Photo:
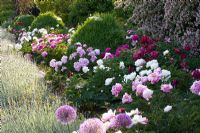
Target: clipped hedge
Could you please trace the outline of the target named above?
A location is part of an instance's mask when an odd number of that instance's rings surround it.
[[[110,14],[99,14],[101,15],[96,15],[92,17],[90,17],[81,25],[79,25],[77,30],[72,37],[72,44],[79,42],[87,44],[89,46],[103,50],[108,47],[110,47],[114,49],[118,47],[120,45],[125,42],[124,39],[125,34],[120,26],[117,22],[115,18]]]
[[[33,22],[31,25],[31,29],[38,28],[38,29],[41,28],[46,28],[57,27],[58,24],[59,26],[60,27],[64,27],[64,24],[61,18],[57,16],[52,12],[48,12],[46,13],[40,14]]]

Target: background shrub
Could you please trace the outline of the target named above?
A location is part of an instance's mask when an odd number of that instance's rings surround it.
[[[90,16],[90,14],[92,14],[96,12],[98,12],[100,13],[112,11],[114,6],[113,5],[112,0],[74,0],[70,6],[69,9],[68,24],[70,26],[75,26],[79,23],[80,24],[86,20],[86,18]]]
[[[38,29],[43,28],[49,28],[54,27],[55,29],[58,24],[60,28],[61,27],[64,27],[64,24],[61,18],[57,16],[53,13],[51,12],[46,12],[48,13],[41,14],[36,18],[35,19],[32,23],[31,25],[31,29],[38,28]]]
[[[0,3],[0,26],[4,21],[8,20],[8,19],[13,17],[15,12],[14,9],[15,8],[14,5],[15,7],[14,2],[13,0],[1,0]]]
[[[35,0],[35,2],[36,6],[40,9],[41,13],[44,13],[50,11],[55,13],[60,17],[61,17],[64,23],[67,24],[68,17],[69,11],[69,7],[71,4],[73,0]]]
[[[77,30],[72,37],[72,44],[78,42],[84,43],[88,45],[89,46],[103,50],[108,47],[110,47],[114,49],[116,48],[123,43],[124,43],[125,35],[122,29],[114,17],[110,14],[102,14],[100,15],[96,15],[92,17],[89,17],[84,23],[84,24],[78,26]]]
[[[200,33],[199,29],[200,23],[200,18],[199,20],[200,12],[200,1],[178,1],[164,0],[158,1],[155,0],[151,1],[144,1],[137,4],[133,10],[132,16],[129,20],[134,24],[136,24],[140,27],[146,32],[156,36],[163,37],[167,36],[174,40],[179,41],[181,45],[190,44],[193,48],[193,54],[196,55],[200,55],[200,44],[200,38],[199,40]],[[133,3],[128,3],[129,1],[134,1],[132,0],[125,0],[128,4],[128,5],[132,5]]]
[[[24,28],[27,30],[28,30],[28,27],[31,26],[31,25],[34,20],[34,16],[30,15],[22,15],[20,16],[19,16],[16,18],[12,27],[16,30],[20,30]]]

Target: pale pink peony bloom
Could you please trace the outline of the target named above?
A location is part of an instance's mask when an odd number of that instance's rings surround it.
[[[200,80],[196,81],[195,81],[191,87],[190,89],[192,93],[196,94],[200,96]]]
[[[136,95],[142,96],[144,90],[148,89],[147,86],[140,84],[136,87]]]
[[[146,117],[142,117],[142,115],[134,115],[134,117],[132,119],[133,125],[137,125],[139,123],[145,125],[148,123],[148,119]]]
[[[133,100],[131,96],[132,95],[130,95],[127,93],[125,93],[122,98],[122,102],[123,104],[126,103],[131,103]]]
[[[142,83],[142,84],[146,84],[148,81],[148,77],[146,76],[141,77],[140,79]]]
[[[122,86],[120,83],[116,83],[116,84],[112,86],[112,91],[111,89],[112,95],[114,95],[116,98],[122,90],[123,87]]]
[[[45,51],[44,51],[41,53],[42,57],[45,57],[43,58],[47,57],[48,53]]]
[[[142,84],[142,82],[138,80],[136,80],[132,82],[132,91],[135,91],[138,85],[141,84]]]
[[[161,75],[158,73],[156,72],[154,72],[148,75],[148,79],[152,84],[156,84],[157,83],[161,80]]]
[[[150,98],[152,98],[153,92],[153,91],[149,89],[145,89],[142,94],[142,97],[148,101],[149,101]]]
[[[174,87],[170,84],[165,84],[161,85],[161,90],[166,93],[169,93],[173,88]]]
[[[66,64],[68,59],[68,57],[66,56],[62,56],[61,60],[63,64]]]
[[[115,118],[115,111],[113,111],[110,109],[109,111],[103,114],[101,120],[104,122],[111,120],[114,116]]]
[[[153,90],[147,89],[146,88],[143,92],[142,97],[148,101],[149,101],[150,98],[152,98]]]

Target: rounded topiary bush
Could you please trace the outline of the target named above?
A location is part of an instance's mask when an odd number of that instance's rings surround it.
[[[116,48],[123,43],[124,43],[125,35],[123,30],[117,22],[115,18],[110,14],[99,14],[101,15],[96,15],[92,17],[90,17],[81,25],[79,25],[77,30],[72,37],[72,41],[71,44],[73,44],[77,42],[79,42],[87,44],[89,46],[103,50],[108,47],[114,49]]]
[[[46,12],[48,13],[41,14],[34,20],[31,26],[31,29],[38,28],[38,29],[41,28],[46,28],[57,27],[58,24],[60,28],[61,27],[64,27],[64,24],[61,18],[57,16],[53,13],[51,12]]]
[[[20,15],[22,16],[18,16],[15,20],[13,26],[13,27],[15,30],[19,30],[24,29],[22,28],[28,29],[28,28],[32,23],[34,20],[34,16],[30,15]]]

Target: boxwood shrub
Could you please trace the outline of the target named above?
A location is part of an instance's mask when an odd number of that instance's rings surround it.
[[[98,14],[91,17],[90,17],[81,25],[79,25],[76,31],[72,37],[72,41],[71,44],[73,44],[77,42],[79,42],[87,44],[89,46],[103,50],[108,47],[110,47],[114,49],[116,48],[124,42],[125,42],[124,37],[125,39],[125,34],[123,30],[117,22],[113,15],[109,14]]]
[[[53,28],[57,27],[58,24],[59,26],[60,27],[64,27],[64,24],[61,18],[55,15],[55,14],[51,12],[47,12],[42,14],[41,14],[35,19],[31,25],[31,29],[38,28],[38,29],[41,28],[48,28],[55,27]]]

